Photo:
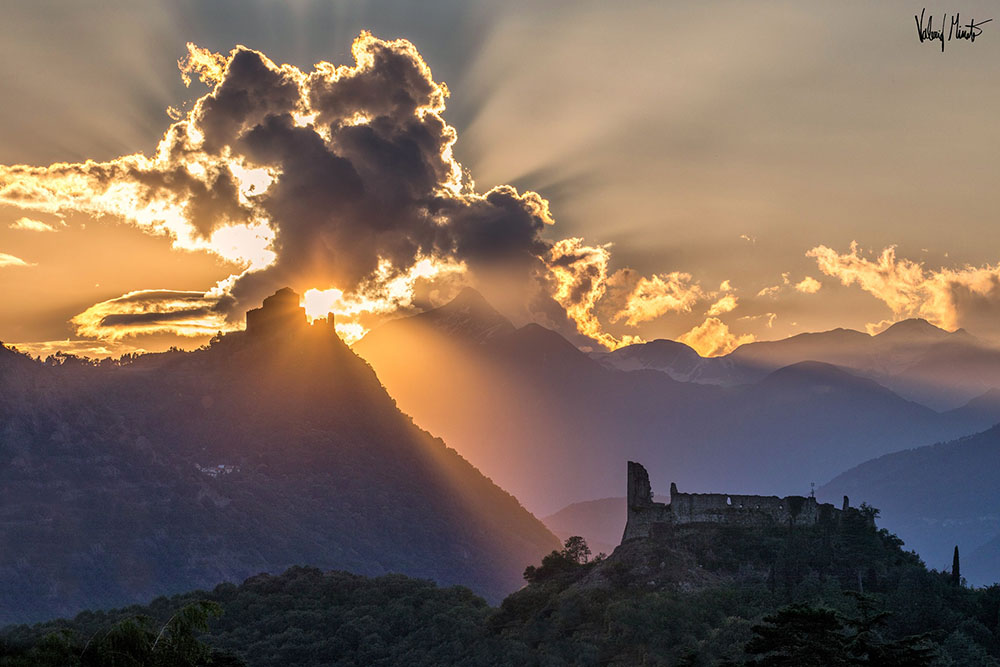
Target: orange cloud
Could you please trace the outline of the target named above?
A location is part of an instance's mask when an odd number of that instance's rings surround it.
[[[844,286],[857,284],[861,289],[882,301],[889,307],[896,319],[918,316],[946,329],[979,324],[989,329],[1000,312],[1000,265],[976,267],[969,266],[959,269],[942,268],[935,271],[924,267],[923,263],[896,257],[895,246],[887,247],[873,259],[864,256],[856,242],[852,242],[849,251],[841,254],[826,246],[818,246],[810,250],[806,255],[816,259],[819,268],[824,274],[838,278]]]
[[[12,255],[0,252],[0,268],[11,267],[23,267],[32,266],[34,265],[22,259]]]
[[[688,345],[704,357],[720,356],[731,352],[741,345],[755,341],[755,337],[751,334],[736,336],[729,329],[727,325],[717,318],[709,317],[701,324],[680,336],[677,340]]]
[[[584,246],[582,238],[567,238],[553,244],[548,260],[549,271],[555,286],[553,297],[566,311],[567,315],[576,323],[577,330],[582,334],[599,342],[609,349],[616,349],[621,346],[642,341],[638,337],[629,336],[619,339],[603,331],[595,311],[599,301],[605,296],[608,285],[607,267],[610,256],[608,246]]]
[[[612,323],[624,319],[627,325],[634,326],[661,316],[669,312],[689,312],[698,301],[704,298],[705,294],[699,285],[693,282],[691,274],[680,272],[673,272],[664,274],[655,274],[647,278],[643,277],[638,279],[634,288],[628,296],[624,307],[612,317]]]
[[[22,231],[45,232],[54,232],[58,230],[55,227],[47,223],[26,217],[22,217],[8,226],[11,229]]]
[[[170,290],[139,290],[96,304],[71,319],[79,336],[117,342],[125,337],[147,334],[169,333],[182,336],[199,337],[236,329],[240,326],[227,321],[219,307],[220,298],[210,294]]]
[[[819,281],[807,275],[803,280],[794,285],[795,290],[807,294],[815,294],[821,289],[822,285]]]
[[[178,60],[177,63],[184,85],[189,88],[192,82],[191,75],[196,75],[201,82],[209,86],[213,87],[223,80],[225,69],[229,59],[225,56],[211,52],[188,41],[187,45],[188,55]]]
[[[761,289],[757,294],[758,297],[772,297],[782,290],[782,285],[775,285],[767,287]]]
[[[736,308],[738,304],[738,298],[732,294],[727,294],[712,304],[706,314],[710,316],[716,316],[730,312]]]

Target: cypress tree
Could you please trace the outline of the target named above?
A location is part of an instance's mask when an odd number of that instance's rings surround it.
[[[954,551],[951,578],[952,585],[957,586],[961,584],[959,549],[956,544]]]

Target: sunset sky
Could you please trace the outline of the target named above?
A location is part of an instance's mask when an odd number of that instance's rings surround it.
[[[442,2],[239,1],[185,2],[17,2],[5,8],[0,47],[0,339],[41,355],[59,349],[95,355],[203,344],[213,332],[240,327],[243,312],[285,284],[307,295],[311,313],[337,312],[341,335],[351,342],[386,318],[440,304],[467,283],[477,287],[517,322],[539,321],[594,349],[659,338],[681,339],[705,354],[723,354],[741,343],[839,327],[875,331],[910,316],[1000,341],[1000,246],[996,230],[1000,95],[1000,9],[986,1],[927,5],[926,14],[960,11],[963,23],[997,17],[975,42],[919,43],[914,18],[924,6],[897,2]]]

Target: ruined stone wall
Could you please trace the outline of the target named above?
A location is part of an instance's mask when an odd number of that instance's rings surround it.
[[[755,527],[778,525],[813,525],[822,522],[839,520],[841,512],[832,505],[818,503],[814,497],[791,496],[785,497],[748,495],[679,493],[675,484],[671,484],[669,504],[653,502],[647,471],[638,463],[628,462],[627,522],[623,540],[654,535],[658,531],[676,525],[699,523],[717,523]],[[844,497],[844,510],[848,505],[848,499]]]

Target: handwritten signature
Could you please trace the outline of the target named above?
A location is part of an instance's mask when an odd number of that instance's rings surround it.
[[[960,13],[956,13],[949,21],[947,13],[942,15],[939,29],[934,27],[934,15],[928,15],[925,22],[926,7],[919,16],[914,15],[918,36],[921,43],[928,41],[939,41],[941,45],[941,52],[945,51],[945,42],[953,39],[973,41],[983,33],[982,26],[992,21],[992,18],[977,22],[973,19],[966,24],[961,23]]]

